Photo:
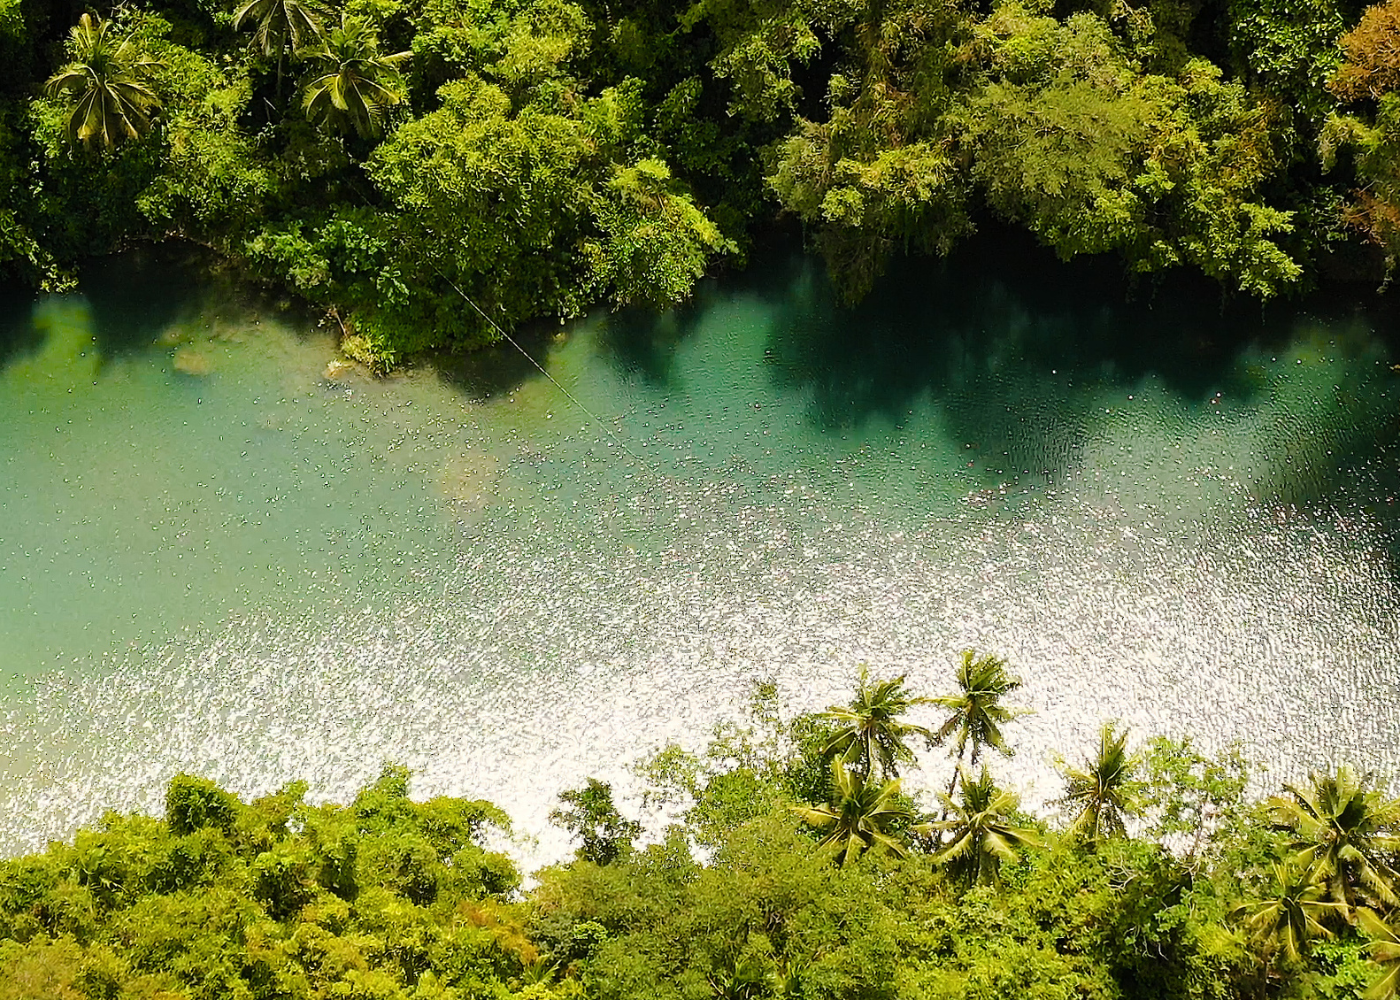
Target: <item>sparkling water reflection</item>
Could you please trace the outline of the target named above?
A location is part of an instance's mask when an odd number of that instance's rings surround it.
[[[1052,749],[1076,754],[1101,718],[1119,716],[1143,732],[1192,732],[1212,747],[1236,738],[1272,767],[1341,758],[1389,770],[1400,764],[1400,623],[1394,574],[1397,380],[1377,315],[1240,315],[1179,296],[1133,305],[1089,274],[1015,279],[973,256],[949,269],[915,266],[856,314],[835,311],[814,265],[798,259],[707,289],[695,307],[666,317],[604,316],[531,341],[554,375],[608,422],[607,433],[507,352],[385,381],[327,371],[329,340],[196,287],[180,294],[121,261],[81,299],[48,300],[16,327],[0,382],[0,647],[14,678],[5,692],[7,747],[0,779],[0,837],[9,848],[31,847],[112,805],[155,809],[170,774],[193,768],[248,794],[305,776],[319,794],[343,798],[391,757],[419,771],[417,790],[489,796],[539,832],[555,793],[592,772],[626,783],[625,764],[670,738],[697,745],[753,676],[773,675],[795,708],[818,707],[845,696],[859,662],[908,674],[915,690],[941,691],[955,652],[969,645],[1004,652],[1026,679],[1013,780],[1049,793]],[[561,850],[549,834],[533,857]]]

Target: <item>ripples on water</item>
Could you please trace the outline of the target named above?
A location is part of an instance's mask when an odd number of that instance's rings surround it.
[[[1125,304],[1114,283],[1069,271],[1012,280],[972,255],[948,271],[920,264],[855,315],[835,312],[810,262],[778,263],[763,277],[709,287],[696,307],[664,318],[600,317],[530,344],[616,436],[610,437],[506,352],[397,379],[324,378],[330,343],[264,313],[242,312],[195,289],[142,305],[155,279],[118,263],[82,300],[47,301],[22,323],[0,380],[0,636],[13,680],[5,694],[8,747],[0,780],[0,838],[13,849],[34,846],[111,806],[157,809],[168,776],[192,768],[249,795],[304,776],[321,795],[344,798],[390,757],[416,769],[418,792],[490,796],[544,840],[532,858],[563,850],[544,819],[556,792],[594,773],[627,784],[626,764],[668,739],[698,746],[716,718],[734,713],[749,677],[774,675],[794,709],[845,700],[860,661],[939,693],[961,647],[999,650],[1026,679],[1011,776],[1034,794],[1053,794],[1052,750],[1077,756],[1102,717],[1123,717],[1141,734],[1192,732],[1211,747],[1241,738],[1254,758],[1276,769],[1336,759],[1396,770],[1400,644],[1394,571],[1397,406],[1391,350],[1370,331],[1384,315],[1235,315],[1206,300]]]

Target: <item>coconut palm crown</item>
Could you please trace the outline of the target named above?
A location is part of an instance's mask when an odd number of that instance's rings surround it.
[[[152,115],[161,105],[149,83],[150,74],[161,64],[143,52],[130,36],[120,36],[112,22],[85,12],[70,32],[69,47],[73,60],[48,79],[44,87],[45,95],[54,98],[66,93],[76,98],[66,124],[66,131],[70,141],[89,145],[96,142],[108,150],[126,139],[138,138],[150,131]]]
[[[815,806],[795,806],[795,810],[804,821],[827,832],[820,844],[836,847],[842,866],[850,864],[868,849],[884,849],[902,857],[907,851],[901,841],[889,833],[890,824],[910,817],[910,811],[899,799],[900,783],[898,779],[879,781],[856,773],[838,760],[832,763],[834,798],[830,804]]]
[[[1140,761],[1138,756],[1127,750],[1128,731],[1118,732],[1110,721],[1101,727],[1098,751],[1079,768],[1061,762],[1060,767],[1066,779],[1066,794],[1058,802],[1076,813],[1070,827],[1071,835],[1091,844],[1103,838],[1125,834],[1125,820],[1141,811],[1144,785],[1134,777]]]
[[[289,52],[295,54],[305,49],[317,47],[322,43],[322,21],[324,12],[320,5],[310,0],[248,0],[234,12],[233,24],[234,30],[243,30],[250,25],[254,28],[253,46],[265,56],[277,58],[277,88],[280,100],[284,61]]]
[[[1400,994],[1400,934],[1373,911],[1363,907],[1357,911],[1359,925],[1371,939],[1371,959],[1379,968],[1379,973],[1363,995],[1364,1000],[1390,1000]]]
[[[1299,960],[1309,940],[1333,938],[1333,933],[1323,923],[1331,917],[1344,915],[1345,907],[1328,899],[1324,888],[1313,877],[1309,870],[1290,864],[1274,866],[1274,888],[1267,898],[1243,904],[1235,908],[1232,915],[1243,922],[1253,942],[1270,961],[1277,954],[1294,963]]]
[[[819,715],[839,728],[823,748],[823,756],[840,758],[862,776],[869,776],[877,765],[880,774],[887,777],[897,777],[899,762],[913,762],[916,757],[905,741],[917,735],[932,745],[934,736],[927,728],[902,722],[900,718],[912,707],[928,703],[930,699],[911,696],[905,686],[904,675],[870,684],[867,667],[863,665],[856,694],[848,705],[831,707]]]
[[[934,856],[935,863],[947,865],[954,874],[970,883],[999,882],[1001,863],[1016,860],[1020,848],[1040,846],[1041,841],[1035,831],[1013,825],[1011,817],[1019,806],[1019,798],[1012,792],[998,787],[984,767],[976,780],[971,780],[966,773],[961,774],[961,801],[955,802],[947,795],[939,793],[948,819],[918,825],[913,828],[917,833],[948,835],[949,839]]]
[[[1276,796],[1268,800],[1271,813],[1276,824],[1292,831],[1293,864],[1312,870],[1334,901],[1353,908],[1363,897],[1391,907],[1400,904],[1396,891],[1400,876],[1392,865],[1392,858],[1400,848],[1400,799],[1386,799],[1380,790],[1371,787],[1371,775],[1360,776],[1343,766],[1333,774],[1310,773],[1308,788],[1285,784],[1286,797]]]
[[[353,129],[362,139],[380,136],[386,111],[407,99],[404,83],[396,67],[412,56],[408,51],[387,55],[379,55],[377,37],[371,25],[361,18],[347,16],[326,35],[323,47],[306,56],[320,72],[306,86],[303,96],[303,106],[310,119],[343,132]]]
[[[1006,661],[991,654],[977,655],[975,649],[964,650],[956,672],[957,693],[932,699],[934,704],[949,710],[951,714],[935,735],[935,740],[940,744],[952,737],[959,762],[971,743],[971,763],[975,766],[983,747],[989,747],[1010,758],[1014,752],[1005,739],[1000,727],[1022,713],[1002,705],[1002,699],[1022,686],[1021,680],[1008,674]]]

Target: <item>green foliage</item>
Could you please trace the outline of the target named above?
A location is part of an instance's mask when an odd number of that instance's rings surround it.
[[[375,151],[367,167],[372,180],[399,211],[401,246],[418,259],[427,276],[436,270],[458,284],[489,314],[507,322],[532,316],[543,302],[568,315],[581,310],[582,261],[553,253],[556,242],[577,242],[586,212],[589,192],[585,175],[592,150],[582,121],[535,106],[513,114],[507,93],[477,76],[441,88],[442,108],[403,125]],[[444,309],[459,319],[438,329],[456,330],[465,344],[493,337],[459,299]],[[381,303],[380,313],[392,316],[393,303]]]
[[[586,240],[582,249],[589,263],[591,283],[617,306],[639,304],[662,306],[688,298],[696,281],[703,276],[710,258],[735,248],[685,193],[674,189],[669,168],[661,160],[645,159],[630,167],[618,167],[593,207],[593,216],[602,237]]]
[[[488,826],[504,826],[506,817],[487,803],[455,799],[409,800],[407,771],[391,766],[349,806],[306,807],[304,783],[247,804],[205,779],[179,775],[167,793],[169,821],[110,815],[96,829],[81,831],[71,845],[55,845],[44,855],[0,863],[0,995],[28,998],[322,998],[505,995],[507,981],[539,956],[524,934],[520,910],[505,902],[520,882],[509,860],[486,851],[479,841]]]
[[[1389,860],[1392,805],[1373,782],[1340,769],[1266,804],[1243,802],[1244,766],[1233,751],[1214,761],[1185,741],[1152,740],[1139,760],[1113,726],[1104,727],[1097,756],[1077,773],[1098,775],[1099,817],[1094,851],[1082,850],[1083,820],[1060,831],[1019,812],[1016,795],[997,786],[985,769],[944,800],[945,818],[910,824],[917,805],[897,793],[897,780],[865,779],[835,760],[826,807],[792,806],[793,775],[811,766],[838,732],[823,715],[785,717],[771,681],[753,686],[746,719],[720,724],[702,755],[668,747],[641,766],[657,797],[689,807],[653,844],[633,848],[639,827],[618,815],[608,786],[595,780],[562,796],[558,819],[584,842],[576,860],[543,870],[525,895],[510,859],[485,850],[483,836],[509,823],[490,803],[452,798],[413,801],[409,770],[391,763],[346,806],[307,804],[302,781],[247,803],[209,781],[183,774],[170,783],[166,820],[113,814],[42,854],[0,861],[0,997],[288,1000],[387,1000],[855,997],[895,1000],[1028,997],[1046,1000],[1244,1000],[1262,996],[1385,1000],[1394,995],[1400,946],[1391,909],[1348,904],[1328,884],[1337,869],[1359,893]],[[1140,803],[1148,809],[1143,838],[1108,817],[1107,789],[1121,819]],[[828,830],[820,844],[809,822]]]
[[[8,36],[12,38],[22,37],[24,30],[24,20],[20,0],[3,0],[0,4],[0,35]]]
[[[288,55],[296,56],[304,49],[315,47],[322,40],[325,10],[313,0],[246,0],[234,12],[232,22],[234,30],[253,29],[251,44],[253,51],[276,59],[276,88],[279,99],[281,95],[285,62]]]
[[[237,821],[240,804],[235,796],[221,789],[211,781],[180,773],[172,779],[166,794],[166,819],[172,832],[177,835],[190,834],[209,826],[226,834],[231,833]]]
[[[1140,755],[1127,750],[1128,730],[1117,731],[1113,722],[1107,722],[1101,727],[1097,751],[1079,767],[1059,762],[1066,781],[1066,794],[1059,802],[1074,814],[1070,828],[1071,834],[1086,843],[1093,844],[1104,838],[1125,835],[1127,821],[1140,813],[1145,805],[1144,784],[1136,777],[1141,765]]]
[[[1243,797],[1248,781],[1248,769],[1237,746],[1231,747],[1221,759],[1207,758],[1195,750],[1189,737],[1178,741],[1156,736],[1147,745],[1141,758],[1145,778],[1143,808],[1154,817],[1150,832],[1157,838],[1187,844],[1187,857],[1193,857],[1215,833],[1238,825],[1242,821]]]
[[[1395,0],[1362,12],[1339,0],[1146,0],[1142,3],[936,0],[698,0],[629,0],[621,5],[588,0],[349,0],[332,11],[316,0],[247,0],[230,9],[208,0],[149,0],[85,14],[42,0],[0,3],[0,184],[0,269],[48,289],[71,287],[78,260],[141,240],[190,239],[337,320],[347,351],[383,370],[424,349],[470,349],[534,319],[575,317],[597,304],[662,308],[684,301],[717,261],[735,258],[778,211],[798,220],[846,300],[867,294],[896,253],[950,253],[986,212],[1026,230],[1063,257],[1113,253],[1138,275],[1189,266],[1261,300],[1308,284],[1320,256],[1342,238],[1371,242],[1393,264],[1400,249],[1400,186],[1395,143]]]
[[[207,239],[250,226],[265,208],[277,189],[274,174],[258,153],[255,142],[240,126],[252,100],[252,84],[246,74],[232,74],[204,56],[156,36],[147,43],[161,59],[157,79],[166,97],[164,135],[166,147],[160,170],[135,202],[157,231]]]
[[[1340,39],[1345,27],[1342,9],[1332,0],[1233,0],[1230,4],[1230,40],[1238,62],[1247,67],[1250,75],[1273,94],[1297,108],[1305,118],[1315,122],[1322,120],[1335,106],[1335,100],[1327,90],[1327,83],[1341,61]]]
[[[1379,968],[1365,994],[1366,1000],[1389,1000],[1400,992],[1400,935],[1374,912],[1368,909],[1363,909],[1358,913],[1360,925],[1370,940],[1371,958]]]
[[[407,98],[397,66],[412,56],[408,51],[387,55],[379,55],[377,34],[366,20],[343,15],[341,22],[325,33],[322,47],[305,55],[314,75],[304,89],[302,104],[308,118],[334,130],[345,132],[352,130],[362,138],[369,139],[381,136],[387,112]]]
[[[773,681],[755,681],[750,692],[747,724],[724,721],[717,723],[704,754],[693,754],[676,745],[667,746],[635,767],[636,773],[649,784],[643,803],[683,807],[686,832],[699,843],[713,848],[737,828],[760,817],[787,810],[793,802],[817,805],[828,803],[833,794],[831,758],[825,751],[835,732],[824,712],[785,718]]]
[[[862,22],[856,31],[855,64],[831,75],[826,88],[829,119],[801,118],[777,146],[768,182],[784,208],[814,227],[834,283],[847,298],[856,299],[868,292],[895,250],[947,253],[970,228],[967,200],[968,181],[958,151],[953,120],[947,113],[955,92],[948,84],[957,67],[954,45],[968,29],[969,17],[953,3],[893,3],[882,7],[883,23]],[[837,4],[820,12],[833,19],[832,29],[858,16],[859,8]]]
[[[1334,934],[1323,924],[1346,913],[1345,905],[1328,899],[1325,886],[1319,883],[1311,869],[1283,865],[1275,867],[1272,891],[1263,898],[1241,905],[1235,913],[1249,931],[1252,941],[1267,960],[1277,954],[1286,962],[1299,963],[1310,940],[1331,938]]]
[[[612,798],[611,785],[590,777],[583,788],[560,792],[559,799],[565,807],[551,812],[549,819],[580,840],[579,857],[600,866],[609,864],[632,850],[632,842],[641,832],[640,824],[625,818],[617,811]]]
[[[955,676],[956,694],[931,699],[932,703],[949,711],[950,715],[933,738],[940,744],[952,738],[959,762],[971,743],[971,764],[976,764],[982,748],[989,747],[1008,757],[1014,753],[1001,731],[1001,726],[1013,720],[1019,713],[1004,706],[1001,700],[1021,687],[1021,680],[1008,674],[1006,661],[991,654],[977,656],[975,650],[969,649],[962,652]]]
[[[148,82],[157,65],[129,35],[123,35],[113,22],[85,12],[70,33],[69,54],[73,61],[62,67],[44,85],[45,94],[52,99],[64,94],[73,102],[67,118],[66,131],[70,142],[87,145],[94,143],[108,149],[127,139],[138,139],[151,129],[151,115],[161,104]]]
[[[820,845],[833,848],[841,866],[850,865],[867,850],[877,849],[903,855],[906,849],[892,829],[896,824],[911,819],[911,811],[901,799],[899,779],[882,780],[872,775],[863,774],[834,760],[832,770],[834,795],[829,803],[813,806],[794,806],[795,811],[805,822],[825,832]]]
[[[281,57],[289,51],[294,52],[314,46],[320,39],[323,28],[321,20],[323,12],[318,5],[292,0],[247,0],[234,11],[232,26],[236,30],[253,29],[252,45],[264,55]]]
[[[1359,776],[1344,766],[1331,774],[1310,773],[1308,786],[1284,785],[1287,795],[1270,798],[1269,806],[1275,822],[1290,831],[1291,865],[1324,887],[1332,900],[1351,909],[1359,899],[1390,907],[1400,904],[1396,892],[1400,879],[1392,860],[1400,849],[1400,799],[1386,799],[1370,775]]]
[[[847,706],[833,706],[821,715],[836,728],[836,732],[823,749],[823,755],[829,759],[839,757],[846,766],[862,777],[898,777],[898,762],[913,763],[916,758],[906,742],[910,737],[919,736],[930,746],[934,745],[935,735],[924,727],[903,722],[899,718],[915,706],[930,703],[932,699],[911,696],[905,687],[903,676],[870,684],[867,666],[862,666],[857,692]]]
[[[962,774],[961,801],[955,802],[947,795],[940,795],[946,812],[952,818],[914,827],[915,832],[939,834],[940,848],[934,858],[936,863],[946,865],[961,879],[969,883],[999,882],[1001,865],[1018,860],[1018,848],[1040,846],[1039,838],[1034,830],[1014,825],[1020,800],[1014,793],[998,788],[985,767],[975,781]]]
[[[1184,65],[1178,80],[1142,74],[1105,23],[1091,14],[1076,15],[1063,22],[1032,16],[1015,4],[1003,4],[979,31],[975,52],[985,52],[990,80],[961,113],[968,140],[979,150],[972,171],[998,213],[1023,223],[1063,257],[1117,250],[1134,270],[1151,271],[1190,262],[1210,275],[1265,298],[1297,282],[1303,270],[1277,242],[1292,231],[1292,215],[1263,203],[1263,191],[1284,164],[1280,151],[1292,140],[1287,118],[1276,104],[1250,96],[1240,84],[1222,84],[1219,68],[1199,59]]]

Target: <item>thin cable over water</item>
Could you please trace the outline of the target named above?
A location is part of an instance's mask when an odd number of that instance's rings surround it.
[[[512,337],[487,314],[453,281],[440,270],[435,267],[438,273],[463,299],[480,316],[503,338],[523,356],[576,406],[601,426],[607,435],[628,455],[649,472],[653,471],[645,460],[638,455],[610,430],[606,423],[586,406],[564,386],[557,380]]]

